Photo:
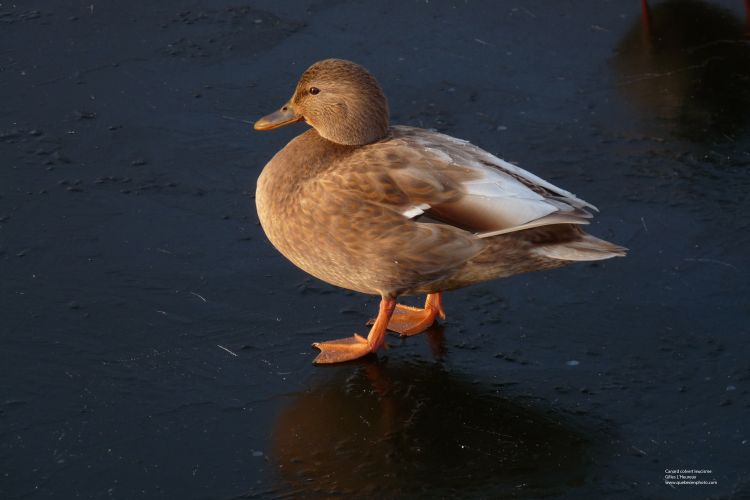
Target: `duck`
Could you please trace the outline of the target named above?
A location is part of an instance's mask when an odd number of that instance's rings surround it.
[[[576,262],[601,260],[625,255],[627,249],[585,233],[580,227],[589,223],[597,207],[525,170],[465,141],[432,130],[390,124],[388,103],[380,84],[365,67],[343,59],[324,59],[313,64],[302,73],[291,98],[280,108],[254,122],[255,130],[266,131],[302,121],[310,126],[271,158],[258,177],[255,199],[259,221],[268,240],[281,254],[306,273],[337,287],[380,297],[379,310],[366,337],[358,334],[312,344],[319,351],[314,364],[331,364],[356,360],[385,348],[388,330],[406,337],[426,331],[438,318],[445,319],[442,293],[515,274],[559,268]],[[397,303],[399,296],[427,295],[421,309]]]

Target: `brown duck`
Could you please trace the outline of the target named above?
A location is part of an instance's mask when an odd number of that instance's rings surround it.
[[[256,197],[258,216],[268,238],[282,254],[306,272],[333,285],[381,297],[379,312],[366,339],[360,335],[312,344],[321,351],[314,363],[334,363],[357,359],[384,346],[386,329],[408,336],[425,331],[438,316],[444,319],[441,292],[515,274],[561,267],[576,261],[592,261],[625,255],[626,249],[584,233],[579,227],[591,219],[590,204],[528,172],[462,140],[428,130],[404,126],[390,126],[387,102],[377,81],[366,69],[350,61],[330,59],[315,63],[303,73],[290,100],[281,109],[256,121],[255,129],[268,130],[303,120],[313,128],[297,136],[271,159],[258,179]],[[395,303],[399,295],[428,294],[424,308],[413,308]]]

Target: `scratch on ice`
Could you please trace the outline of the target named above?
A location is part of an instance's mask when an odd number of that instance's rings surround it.
[[[238,357],[238,355],[234,352],[227,348],[221,345],[217,345],[219,348],[227,352],[233,356],[236,357]]]

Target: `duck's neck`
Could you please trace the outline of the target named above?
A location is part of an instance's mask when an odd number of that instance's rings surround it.
[[[362,146],[376,142],[386,137],[389,132],[389,126],[386,114],[385,121],[381,116],[379,121],[374,123],[365,118],[358,120],[349,120],[345,123],[340,124],[323,128],[316,128],[319,135],[323,138],[338,145],[353,146]]]
[[[355,98],[343,99],[334,109],[313,118],[307,118],[308,123],[315,128],[320,136],[329,141],[340,145],[351,146],[360,146],[376,142],[386,137],[389,132],[389,112],[387,101],[378,87],[378,92],[372,92],[367,95]]]

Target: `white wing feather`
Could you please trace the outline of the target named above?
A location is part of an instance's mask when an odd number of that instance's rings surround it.
[[[598,210],[593,205],[523,169],[499,158],[465,141],[435,132],[396,125],[394,129],[403,138],[425,152],[422,159],[430,166],[415,168],[409,166],[395,173],[396,177],[411,178],[418,177],[422,182],[439,187],[447,176],[459,183],[463,196],[455,204],[439,206],[439,200],[408,207],[402,212],[406,217],[415,218],[431,209],[437,214],[449,214],[449,218],[465,220],[469,226],[475,221],[484,228],[475,232],[482,238],[544,225],[565,223],[578,224],[587,224],[591,215],[586,209]]]

